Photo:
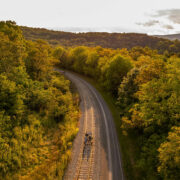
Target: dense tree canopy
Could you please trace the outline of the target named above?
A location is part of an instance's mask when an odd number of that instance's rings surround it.
[[[129,51],[126,49],[117,50],[109,49],[105,49],[98,47],[93,48],[83,47],[77,47],[64,50],[66,53],[65,59],[61,56],[60,61],[60,65],[65,68],[84,74],[93,78],[103,87],[105,91],[109,92],[112,96],[117,98],[117,106],[120,107],[121,127],[127,133],[132,131],[136,134],[139,148],[139,159],[136,159],[137,167],[147,179],[159,179],[164,178],[168,175],[160,169],[159,165],[162,160],[158,150],[164,142],[169,132],[173,126],[179,127],[180,109],[180,93],[180,64],[180,59],[176,56],[169,57],[165,55],[160,55],[157,51],[146,48],[135,47]],[[167,170],[168,174],[178,173],[177,170],[173,170],[170,168]],[[161,175],[157,172],[161,172]]]
[[[137,131],[138,136],[142,136],[143,140],[141,140],[141,157],[139,161],[139,166],[143,169],[150,174],[149,167],[153,167],[157,168],[158,164],[158,151],[159,146],[163,147],[162,143],[170,130],[171,130],[171,127],[175,126],[179,127],[180,113],[180,101],[179,97],[180,89],[180,69],[179,65],[180,59],[174,56],[164,61],[163,59],[152,59],[152,61],[150,57],[146,57],[142,56],[136,64],[136,68],[138,68],[138,74],[128,81],[128,75],[124,80],[120,86],[119,91],[119,96],[118,103],[124,110],[124,114],[122,118],[122,128],[127,129],[133,129]],[[169,176],[170,179],[176,179],[178,173],[178,169],[169,167],[166,167],[168,174],[174,173],[176,174],[173,178]],[[164,173],[159,167],[159,171],[162,171],[162,177],[167,179],[165,169]],[[124,88],[129,86],[132,90],[125,91]],[[129,85],[129,81],[131,82],[131,86]],[[179,151],[176,148],[175,152]],[[162,158],[159,159],[162,163]],[[145,58],[146,59],[148,63],[145,62]],[[150,175],[146,177],[150,178]],[[148,167],[146,169],[143,167]]]
[[[78,112],[77,105],[74,101],[74,96],[70,90],[70,82],[61,75],[53,70],[53,66],[57,61],[53,54],[53,49],[45,42],[41,40],[38,40],[34,42],[24,40],[20,29],[14,22],[8,21],[6,22],[0,22],[0,179],[20,179],[23,177],[30,179],[37,179],[37,177],[41,179],[48,177],[53,179],[58,177],[61,178],[70,156],[71,142],[77,131],[76,125],[77,127]],[[51,168],[44,170],[43,165],[47,163],[51,163]],[[36,168],[38,169],[38,173],[36,172]],[[52,153],[54,157],[52,159]]]

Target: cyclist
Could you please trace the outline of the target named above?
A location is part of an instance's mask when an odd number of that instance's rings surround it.
[[[85,135],[84,144],[85,146],[87,143],[89,138],[87,137],[89,136],[87,132]]]

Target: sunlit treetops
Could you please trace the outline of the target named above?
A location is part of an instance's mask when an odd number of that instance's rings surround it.
[[[72,141],[77,132],[77,121],[79,116],[78,107],[77,109],[78,102],[73,100],[78,99],[77,95],[72,94],[70,90],[70,82],[61,75],[53,70],[55,63],[57,63],[57,59],[53,55],[54,51],[47,42],[41,40],[33,41],[35,42],[25,40],[19,27],[13,21],[9,21],[5,22],[0,22],[0,179],[20,179],[24,178],[33,179],[48,177],[55,178],[61,178],[70,156]],[[47,168],[47,163],[51,164],[51,168]]]

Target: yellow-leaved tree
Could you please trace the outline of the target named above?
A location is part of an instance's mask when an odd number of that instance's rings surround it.
[[[171,132],[169,134],[166,141],[160,145],[159,150],[158,148],[159,154],[159,158],[160,164],[158,168],[158,172],[160,172],[164,180],[179,180],[180,178],[180,140],[180,127],[174,126],[176,127],[173,127]]]

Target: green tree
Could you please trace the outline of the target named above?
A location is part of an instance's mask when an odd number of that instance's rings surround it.
[[[49,73],[51,73],[53,66],[57,61],[52,55],[51,49],[49,45],[45,41],[39,40],[35,41],[37,42],[28,42],[27,45],[28,51],[28,55],[25,62],[26,62],[26,66],[28,74],[30,75],[32,79],[37,80],[44,80],[48,77]]]
[[[89,76],[96,78],[98,77],[98,71],[97,67],[99,58],[99,56],[97,52],[93,50],[91,50],[93,51],[89,50],[88,56],[85,63],[84,69],[84,73]]]
[[[118,91],[118,97],[117,104],[121,107],[122,111],[121,113],[127,113],[132,106],[132,105],[138,101],[137,97],[135,97],[135,93],[137,92],[139,88],[137,84],[136,82],[135,84],[135,80],[139,72],[139,70],[138,68],[134,68],[132,69],[131,69],[123,79],[123,80],[120,85]]]
[[[66,67],[67,65],[68,58],[67,60],[68,56],[67,58],[68,54],[66,50],[67,49],[63,49],[65,48],[58,46],[60,47],[56,47],[53,51],[53,56],[54,58],[59,60],[58,64],[59,62],[61,66],[62,67]]]
[[[88,55],[87,48],[82,46],[83,47],[79,46],[81,47],[77,47],[73,49],[70,55],[71,55],[70,58],[73,63],[72,66],[73,70],[74,70],[80,73],[83,73],[84,71],[85,62],[86,62]]]
[[[130,59],[127,58],[122,56],[123,55],[117,54],[119,55],[114,56],[107,67],[106,71],[105,72],[105,81],[103,83],[104,87],[106,87],[106,89],[110,91],[113,95],[117,96],[117,93],[118,87],[122,81],[124,76],[126,76],[126,75],[128,72],[133,66],[133,65]]]

